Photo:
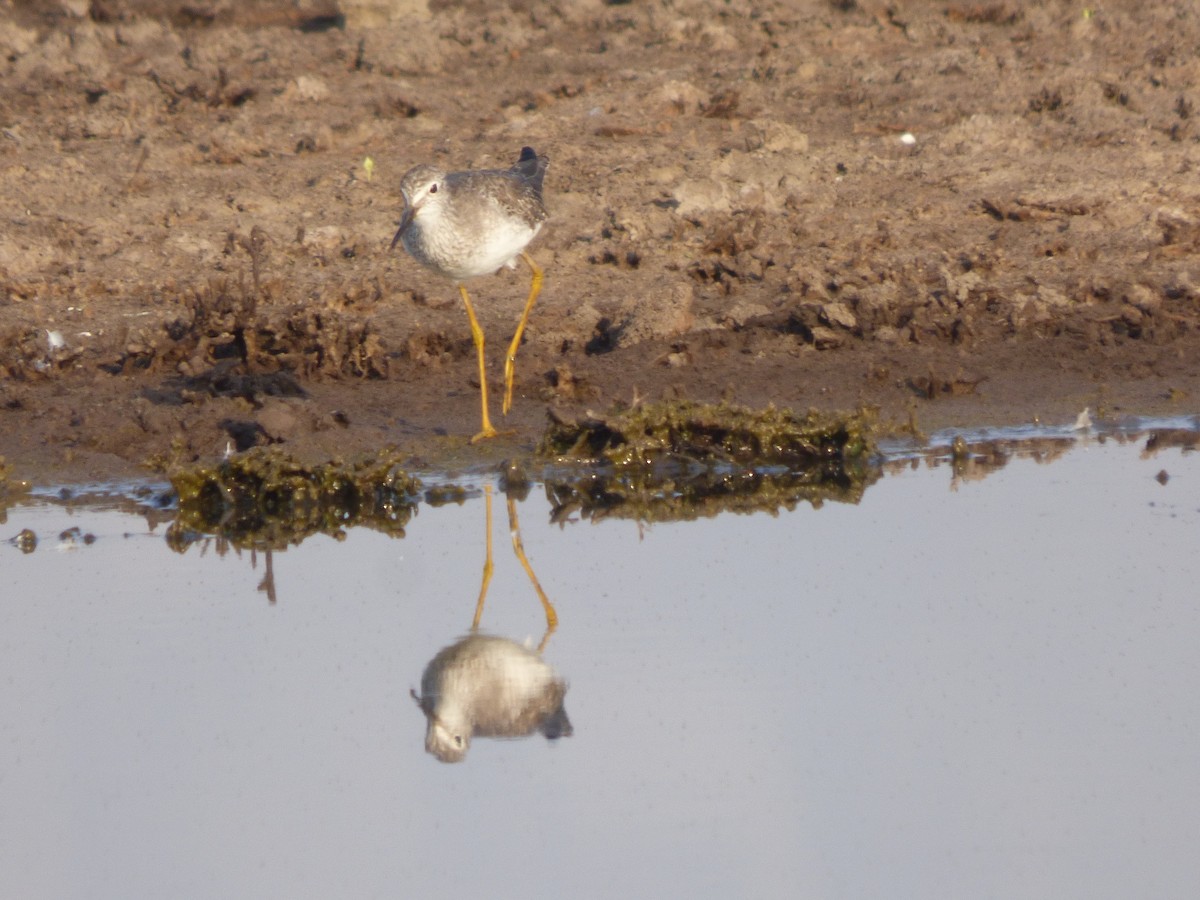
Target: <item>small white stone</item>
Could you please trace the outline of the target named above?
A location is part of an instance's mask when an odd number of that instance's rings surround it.
[[[330,95],[330,90],[324,81],[317,77],[302,75],[296,78],[296,90],[301,99],[316,102],[326,100]]]
[[[916,144],[916,137],[910,132],[906,132],[899,137],[900,142],[908,146],[912,146]]]

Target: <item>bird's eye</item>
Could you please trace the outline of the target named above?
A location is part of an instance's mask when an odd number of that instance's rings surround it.
[[[432,194],[437,193],[438,189],[438,185],[436,183],[430,186],[429,193]]]
[[[461,747],[463,746],[463,740],[461,735],[455,735],[454,739],[456,746]]]

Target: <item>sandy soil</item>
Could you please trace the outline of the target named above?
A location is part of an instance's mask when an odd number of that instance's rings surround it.
[[[0,0],[0,452],[24,478],[67,480],[128,476],[155,453],[210,459],[231,447],[280,442],[303,459],[397,444],[425,463],[469,465],[533,446],[551,405],[569,411],[662,396],[832,409],[866,403],[923,427],[1070,419],[1087,404],[1096,413],[1194,413],[1200,393],[1200,143],[1200,13],[1193,2],[937,2],[515,2],[138,0]],[[531,250],[548,275],[520,354],[512,436],[469,448],[479,417],[474,351],[455,288],[388,246],[400,213],[399,177],[420,161],[450,169],[507,166],[525,144],[551,157],[545,192],[552,217]],[[471,283],[488,337],[494,383],[529,283],[521,269]]]

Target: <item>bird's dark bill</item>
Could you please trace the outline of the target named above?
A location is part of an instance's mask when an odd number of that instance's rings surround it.
[[[400,242],[405,232],[410,226],[413,220],[413,210],[408,206],[404,211],[399,227],[391,243],[390,248],[394,249],[396,245]]]

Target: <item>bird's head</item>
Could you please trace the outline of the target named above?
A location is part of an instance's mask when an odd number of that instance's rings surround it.
[[[444,187],[445,173],[436,167],[428,165],[419,165],[409,170],[402,179],[400,186],[405,205],[400,224],[391,244],[392,249],[403,239],[404,235],[422,209],[435,208],[440,202],[439,192]]]
[[[436,757],[439,761],[447,763],[457,763],[463,760],[470,746],[471,732],[469,728],[460,727],[431,715],[428,720],[425,744],[426,751]]]
[[[453,763],[462,761],[469,747],[473,729],[470,724],[452,709],[447,708],[440,714],[435,709],[431,698],[421,698],[415,691],[410,689],[410,695],[427,718],[427,728],[425,746],[427,752],[434,755],[442,762]]]

